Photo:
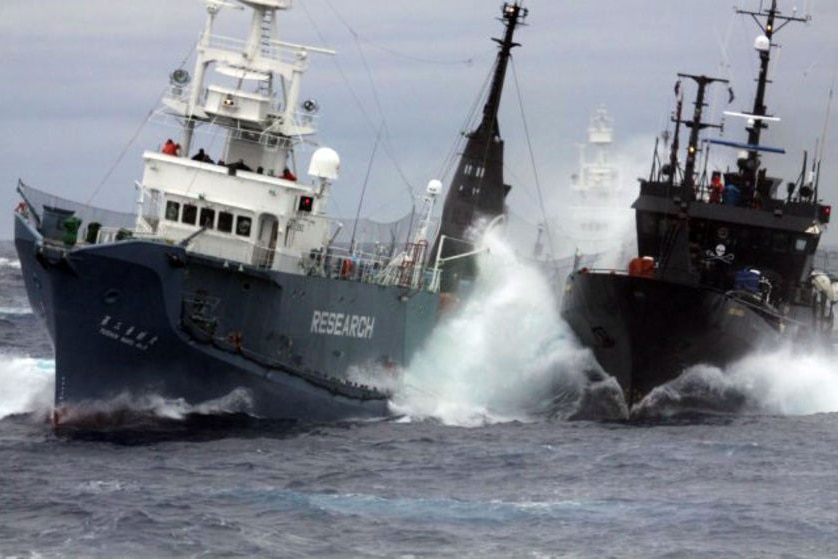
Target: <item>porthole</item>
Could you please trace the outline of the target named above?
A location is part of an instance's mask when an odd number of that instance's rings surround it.
[[[118,289],[108,289],[103,296],[103,300],[106,305],[111,305],[115,304],[120,301],[121,295]]]

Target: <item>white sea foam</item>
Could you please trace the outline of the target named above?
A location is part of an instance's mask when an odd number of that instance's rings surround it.
[[[767,412],[791,415],[800,415],[829,412],[838,412],[838,366],[835,361],[835,355],[787,346],[765,351],[749,356],[728,368],[727,372],[732,383],[743,390],[751,399]]]
[[[180,398],[175,399],[163,397],[155,394],[135,395],[128,393],[123,393],[111,399],[92,402],[85,405],[61,410],[59,420],[63,426],[84,427],[133,427],[142,426],[150,421],[161,420],[171,420],[178,421],[186,419],[190,415],[219,415],[231,413],[249,413],[252,409],[252,399],[248,390],[239,388],[222,397],[197,404],[191,404]]]
[[[556,397],[576,401],[588,381],[583,372],[596,367],[590,352],[579,347],[569,329],[558,316],[555,297],[548,281],[538,270],[520,261],[509,247],[494,234],[484,239],[491,252],[480,260],[478,277],[469,296],[443,319],[404,375],[404,385],[390,403],[395,411],[416,419],[433,418],[448,424],[472,426],[495,422],[530,419],[554,407]]]
[[[52,404],[55,370],[53,360],[35,359],[27,357],[0,355],[0,384],[4,387],[0,394],[0,419],[15,414],[29,413],[46,417],[52,409]]]
[[[137,397],[125,393],[107,401],[96,402],[79,409],[68,410],[64,419],[73,420],[112,414],[130,421],[136,418],[155,418],[180,420],[191,414],[211,415],[228,413],[249,412],[253,406],[250,393],[244,389],[238,389],[223,397],[198,404],[189,404],[181,399],[169,399],[156,395],[145,395]],[[0,383],[4,388],[0,394],[0,419],[17,414],[29,414],[38,418],[50,419],[53,409],[55,374],[54,360],[4,355],[0,355]]]
[[[20,269],[21,265],[20,260],[16,259],[12,259],[4,257],[0,257],[0,268],[5,267],[16,269]]]
[[[32,308],[28,306],[24,307],[20,306],[10,307],[11,306],[4,307],[0,306],[0,316],[21,316],[26,315],[33,314]]]
[[[633,411],[633,415],[663,415],[684,410],[779,414],[784,415],[805,415],[819,413],[838,412],[838,370],[833,355],[790,345],[764,348],[722,369],[705,365],[697,365],[686,370],[679,378],[653,391]]]

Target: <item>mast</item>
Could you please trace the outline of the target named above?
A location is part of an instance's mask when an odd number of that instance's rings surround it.
[[[718,125],[702,122],[703,107],[707,105],[704,100],[706,93],[706,87],[714,82],[728,83],[728,80],[701,75],[679,74],[679,77],[692,79],[698,84],[693,119],[690,121],[684,121],[683,124],[690,129],[690,136],[688,142],[686,163],[685,164],[683,186],[688,187],[694,194],[695,180],[695,165],[698,148],[699,134],[702,129],[710,127],[717,128],[722,128]]]
[[[761,130],[767,128],[766,119],[760,117],[767,117],[767,109],[765,105],[765,95],[767,84],[769,83],[768,74],[771,47],[774,46],[773,41],[774,34],[787,24],[793,21],[800,22],[808,22],[810,17],[782,16],[777,8],[777,0],[772,0],[770,8],[761,12],[754,12],[737,9],[737,13],[751,16],[764,33],[755,40],[755,49],[759,52],[760,64],[760,69],[757,80],[757,85],[752,112],[754,117],[752,125],[749,121],[748,132],[748,143],[752,146],[759,146]],[[759,163],[757,149],[751,149],[748,153],[748,160],[752,169],[756,170]],[[760,20],[760,16],[766,17],[765,24]],[[777,21],[782,22],[777,26]]]
[[[676,108],[672,120],[675,124],[672,144],[671,145],[669,163],[667,171],[668,177],[668,185],[673,186],[676,178],[678,163],[678,157],[680,130],[680,125],[682,121],[683,95],[681,88],[681,80],[676,83],[675,89],[676,95]]]
[[[498,114],[506,72],[512,49],[520,44],[513,41],[514,33],[529,11],[521,6],[521,0],[503,3],[501,20],[506,29],[503,39],[492,38],[500,45],[490,89],[480,122],[475,130],[467,134],[467,140],[456,171],[449,187],[444,206],[439,234],[431,254],[440,254],[442,259],[472,251],[473,243],[468,240],[468,230],[481,218],[488,222],[505,212],[505,199],[511,187],[503,183],[503,141],[500,136]],[[471,259],[447,266],[442,290],[455,287],[448,281],[456,281],[456,277],[470,277],[474,275],[473,262]],[[443,235],[445,239],[440,252],[437,252]]]
[[[505,3],[503,7],[503,18],[506,29],[504,40],[493,38],[500,46],[489,95],[483,111],[483,117],[477,131],[473,134],[478,134],[482,130],[487,130],[491,126],[492,136],[499,137],[499,128],[497,118],[507,68],[512,48],[521,45],[512,41],[514,32],[520,20],[526,17],[528,10],[521,7],[518,0],[513,4]]]
[[[172,90],[163,98],[163,105],[183,122],[182,152],[185,156],[193,151],[194,135],[198,125],[210,123],[228,130],[228,136],[223,159],[230,162],[244,159],[253,168],[262,167],[266,170],[280,170],[293,163],[293,148],[307,136],[315,134],[313,115],[317,109],[316,101],[310,100],[300,103],[300,87],[311,53],[334,54],[333,50],[279,41],[276,13],[291,9],[292,0],[237,0],[236,4],[223,0],[205,0],[207,16],[204,32],[197,46],[193,79],[184,69],[178,69],[170,75]],[[225,7],[251,10],[249,29],[245,40],[241,40],[213,35],[213,28],[219,11]]]
[[[206,7],[207,13],[207,17],[204,32],[200,39],[198,49],[199,54],[198,59],[195,65],[195,79],[197,84],[202,85],[204,81],[206,71],[211,61],[203,59],[202,54],[209,48],[215,20],[220,9],[220,5],[208,1]],[[191,148],[196,123],[195,116],[203,89],[204,88],[196,86],[192,90],[188,101],[186,119],[184,126],[183,139],[183,155],[187,155],[191,152]]]

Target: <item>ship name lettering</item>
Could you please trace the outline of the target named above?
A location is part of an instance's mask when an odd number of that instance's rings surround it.
[[[111,331],[104,328],[100,328],[99,333],[109,338],[114,339],[119,339],[119,335]]]
[[[374,331],[375,317],[371,316],[340,313],[317,310],[313,312],[310,333],[359,338],[371,339]]]

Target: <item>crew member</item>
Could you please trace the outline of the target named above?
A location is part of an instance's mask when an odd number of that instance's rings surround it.
[[[179,144],[177,144],[170,138],[166,140],[166,141],[161,151],[165,154],[175,156],[177,156],[178,152]]]
[[[721,173],[718,171],[713,171],[711,178],[709,203],[718,204],[722,203],[725,188],[721,178]]]
[[[214,163],[212,159],[205,152],[203,148],[200,148],[198,152],[192,158],[192,160],[209,163]]]
[[[245,163],[241,157],[239,160],[235,162],[228,165],[228,168],[234,171],[252,171],[252,168]]]

